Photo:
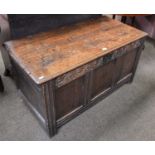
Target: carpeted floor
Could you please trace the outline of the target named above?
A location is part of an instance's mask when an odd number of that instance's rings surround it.
[[[22,101],[12,80],[7,77],[3,76],[3,80],[5,85],[5,93],[0,95],[0,140],[60,140],[58,141],[67,140],[110,140],[114,141],[119,140],[155,140],[155,42],[149,39],[146,43],[146,47],[142,54],[135,78],[132,84],[124,86],[101,102],[73,120],[61,128],[60,129],[57,135],[50,139],[49,138],[36,119]],[[1,57],[0,56],[0,74],[3,74],[4,68]]]

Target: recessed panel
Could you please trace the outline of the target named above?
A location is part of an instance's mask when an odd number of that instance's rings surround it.
[[[99,94],[100,93],[111,87],[113,78],[113,75],[115,71],[114,63],[113,61],[100,67],[93,71],[92,85],[92,89],[91,96],[92,98]]]
[[[85,98],[84,91],[84,77],[81,77],[73,81],[68,84],[61,87],[56,90],[55,95],[55,100],[56,114],[56,118],[57,120],[74,111],[80,107],[84,104],[84,96]]]

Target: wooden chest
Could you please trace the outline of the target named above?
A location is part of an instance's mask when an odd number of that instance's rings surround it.
[[[105,97],[124,84],[132,81],[134,76],[140,55],[143,48],[146,33],[143,32],[114,20],[104,17],[83,22],[70,26],[64,27],[51,31],[35,35],[12,41],[6,42],[5,45],[8,50],[13,68],[13,75],[18,87],[21,91],[26,102],[39,119],[43,126],[48,132],[51,137],[56,133],[58,128]]]

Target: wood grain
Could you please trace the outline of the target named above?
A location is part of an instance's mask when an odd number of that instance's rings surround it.
[[[146,36],[146,33],[129,26],[113,20],[107,17],[100,17],[100,18],[92,20],[85,22],[79,23],[75,25],[64,27],[57,29],[57,30],[39,34],[23,38],[23,39],[6,42],[5,44],[10,53],[11,57],[22,67],[37,84],[40,84],[48,81],[74,69],[91,61],[112,52],[113,51],[130,43]]]

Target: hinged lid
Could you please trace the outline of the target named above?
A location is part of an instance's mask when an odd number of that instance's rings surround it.
[[[17,40],[11,41],[4,43],[10,52],[11,57],[24,69],[37,84],[40,84],[57,77],[67,72],[87,63],[107,54],[119,48],[137,40],[146,36],[147,34],[137,29],[106,17],[101,17],[96,19],[80,23],[70,26],[63,27],[53,31],[42,33]]]

